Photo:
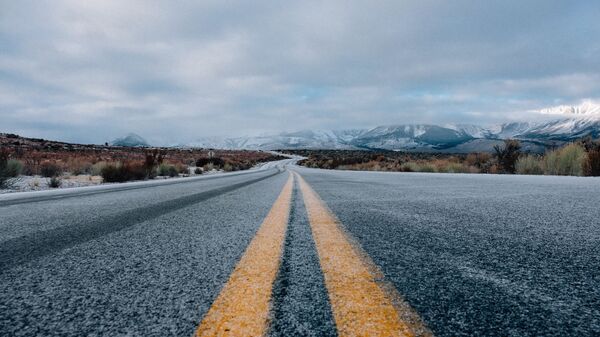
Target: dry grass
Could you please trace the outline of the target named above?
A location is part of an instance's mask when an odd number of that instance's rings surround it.
[[[539,156],[531,155],[520,156],[515,165],[516,171],[517,174],[536,175],[543,174],[544,172],[542,160]]]
[[[542,163],[544,173],[550,175],[567,175],[580,176],[584,175],[584,166],[587,159],[587,155],[583,146],[576,143],[572,143],[562,148],[548,152],[544,157]]]

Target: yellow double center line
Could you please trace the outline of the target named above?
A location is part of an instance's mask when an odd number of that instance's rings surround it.
[[[267,330],[273,284],[277,275],[279,268],[290,210],[293,187],[293,178],[291,175],[269,213],[234,270],[228,281],[202,321],[196,332],[195,336],[263,336]]]
[[[364,252],[351,240],[333,214],[310,186],[296,173],[308,214],[310,223],[334,317],[339,336],[432,336],[419,317],[400,296],[391,285],[383,280],[382,274]],[[280,263],[289,215],[293,184],[293,179],[291,175],[279,197],[222,291],[206,315],[196,332],[196,336],[264,336],[268,329],[272,289]]]

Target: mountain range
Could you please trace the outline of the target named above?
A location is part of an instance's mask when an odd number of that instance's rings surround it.
[[[567,142],[589,136],[596,138],[600,137],[600,104],[592,101],[585,101],[581,104],[574,106],[564,105],[535,111],[541,116],[545,116],[545,120],[514,122],[485,126],[470,124],[447,124],[443,125],[425,124],[405,124],[385,125],[367,129],[325,130],[307,130],[258,136],[238,137],[205,137],[189,143],[175,145],[179,147],[267,150],[286,149],[376,149],[427,152],[447,152],[462,153],[482,151],[493,151],[493,147],[507,139],[520,139],[525,151],[542,152],[547,148],[559,146]],[[150,146],[148,142],[139,135],[131,133],[124,137],[113,140],[110,145],[139,147]]]
[[[560,145],[587,136],[598,138],[600,134],[600,104],[588,101],[576,106],[561,106],[537,111],[544,115],[557,115],[554,119],[532,122],[512,122],[484,127],[470,124],[450,124],[444,125],[422,124],[407,124],[379,126],[370,129],[328,130],[308,130],[259,136],[226,138],[214,137],[201,139],[185,145],[191,147],[274,150],[279,149],[376,149],[414,151],[465,152],[482,151],[492,151],[494,145],[499,144],[505,139],[520,139],[525,151],[542,152],[547,148]]]

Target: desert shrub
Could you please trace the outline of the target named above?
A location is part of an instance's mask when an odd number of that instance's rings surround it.
[[[31,176],[38,174],[39,174],[39,167],[29,160],[26,160],[23,167],[22,174],[26,175]]]
[[[469,170],[474,173],[489,173],[491,167],[494,163],[494,161],[491,154],[487,153],[472,153],[468,154],[464,161],[465,164],[470,167]]]
[[[180,174],[179,173],[176,167],[171,165],[169,168],[168,172],[168,176],[171,177],[176,177]]]
[[[146,173],[145,166],[141,163],[135,163],[125,162],[127,163],[107,164],[101,169],[101,174],[104,182],[122,182],[134,180],[142,180],[147,178]]]
[[[179,174],[185,174],[185,175],[189,174],[190,171],[188,166],[180,163],[179,163],[174,166]]]
[[[69,172],[74,175],[86,174],[91,172],[92,168],[92,163],[81,158],[69,158],[71,159],[67,160],[65,169]]]
[[[146,177],[150,178],[154,178],[156,171],[157,166],[162,164],[163,161],[166,154],[165,152],[157,149],[153,149],[155,150],[146,151],[145,154],[143,167],[144,167]]]
[[[201,168],[197,167],[196,167],[194,171],[194,173],[198,175],[203,174],[203,170]]]
[[[225,165],[225,161],[221,158],[217,157],[212,157],[214,158],[200,158],[196,160],[196,166],[201,167],[211,164],[215,166],[216,167],[222,167]]]
[[[515,164],[515,169],[517,174],[535,175],[539,175],[544,173],[543,171],[542,162],[538,156],[532,155],[526,155],[520,157]]]
[[[20,161],[13,159],[11,159],[6,162],[5,173],[8,177],[17,177],[22,173],[23,169],[23,165]]]
[[[590,138],[586,138],[588,139],[583,140],[582,144],[587,152],[587,159],[585,162],[584,167],[585,175],[592,176],[600,176],[600,141],[594,141]]]
[[[469,167],[466,166],[459,163],[451,162],[449,163],[448,163],[443,167],[443,171],[440,170],[439,172],[454,173],[468,173],[470,172]]]
[[[243,160],[233,165],[232,163],[233,169],[234,171],[251,169],[250,168],[254,165],[252,163],[248,161]]]
[[[9,160],[9,152],[3,149],[0,149],[0,188],[4,189],[5,188],[9,188],[12,184],[13,181],[7,169],[7,167]]]
[[[215,167],[212,163],[209,163],[205,165],[204,164],[203,168],[205,172],[207,171],[211,171],[216,168]]]
[[[174,165],[170,165],[168,164],[164,163],[159,165],[158,170],[158,175],[161,176],[166,176],[173,177],[178,176],[179,173],[177,169]]]
[[[437,171],[435,166],[433,164],[425,162],[426,163],[409,162],[405,163],[401,165],[401,170],[405,172],[425,172],[432,173]]]
[[[126,162],[123,166],[128,174],[130,178],[129,180],[144,180],[148,178],[148,176],[145,168],[143,164],[144,163],[136,162]]]
[[[54,162],[46,161],[47,162],[43,162],[40,166],[40,172],[42,176],[47,177],[56,177],[62,174],[62,169],[59,165]]]
[[[56,176],[52,176],[48,181],[48,186],[52,188],[59,188],[62,184],[62,179]]]
[[[599,148],[591,150],[587,152],[587,157],[588,157],[585,163],[585,174],[589,176],[600,176],[600,146]]]
[[[100,174],[102,177],[104,182],[121,182],[126,181],[120,169],[119,165],[111,164],[107,164],[103,166],[102,165]]]
[[[509,140],[504,140],[504,146],[502,147],[498,145],[494,146],[495,155],[497,160],[497,164],[502,173],[515,173],[515,165],[520,155],[521,146],[519,140]]]
[[[485,167],[489,162],[492,156],[488,153],[471,153],[466,156],[464,163],[468,165],[469,166],[474,166],[481,169]]]
[[[543,163],[544,173],[550,175],[568,175],[581,176],[584,172],[584,166],[587,159],[587,154],[583,146],[579,144],[572,143],[562,148],[548,152],[544,157]]]
[[[223,166],[223,170],[226,172],[229,172],[234,170],[234,167],[230,164],[229,163],[225,163]]]
[[[90,174],[94,176],[100,176],[103,168],[107,165],[109,164],[103,160],[92,165],[90,169]]]
[[[162,164],[160,164],[157,169],[157,175],[160,176],[168,176],[169,166],[168,164],[164,163]]]

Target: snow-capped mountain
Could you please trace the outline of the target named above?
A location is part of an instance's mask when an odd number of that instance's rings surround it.
[[[423,125],[402,125],[380,126],[367,131],[350,142],[356,147],[361,148],[396,149],[414,149],[426,147],[441,149],[451,147],[467,141],[474,138],[463,129],[454,129],[433,125],[421,124]]]
[[[507,123],[485,127],[470,125],[448,125],[442,126],[422,124],[414,125],[410,124],[404,125],[380,126],[371,129],[314,131],[310,130],[253,137],[223,138],[204,138],[186,146],[195,147],[233,149],[256,149],[265,150],[288,149],[377,149],[415,151],[434,151],[457,152],[491,151],[494,145],[499,144],[501,140],[510,138],[519,139],[534,151],[543,151],[544,146],[553,146],[587,136],[600,137],[600,118],[568,118],[542,122],[531,122]]]
[[[600,115],[596,116],[588,116],[581,118],[568,118],[549,121],[536,123],[530,123],[529,127],[515,135],[514,138],[529,139],[556,140],[568,141],[577,139],[588,136],[595,138],[599,137],[600,133]]]
[[[333,130],[308,130],[253,137],[225,138],[206,138],[190,144],[190,146],[235,149],[260,149],[264,150],[287,149],[379,149],[413,151],[434,151],[457,152],[491,151],[494,145],[501,143],[505,139],[513,138],[521,140],[526,149],[538,152],[549,146],[555,146],[587,136],[600,137],[600,106],[592,101],[586,101],[576,106],[562,106],[539,110],[538,113],[545,115],[557,115],[554,120],[513,122],[487,126],[468,124],[448,124],[443,126],[427,124],[384,125],[369,129]]]
[[[255,149],[268,150],[298,148],[306,148],[349,149],[354,147],[349,143],[367,131],[360,129],[349,129],[347,130],[308,130],[250,137],[225,138],[211,137],[200,139],[186,145],[190,147],[218,148],[229,149]]]

